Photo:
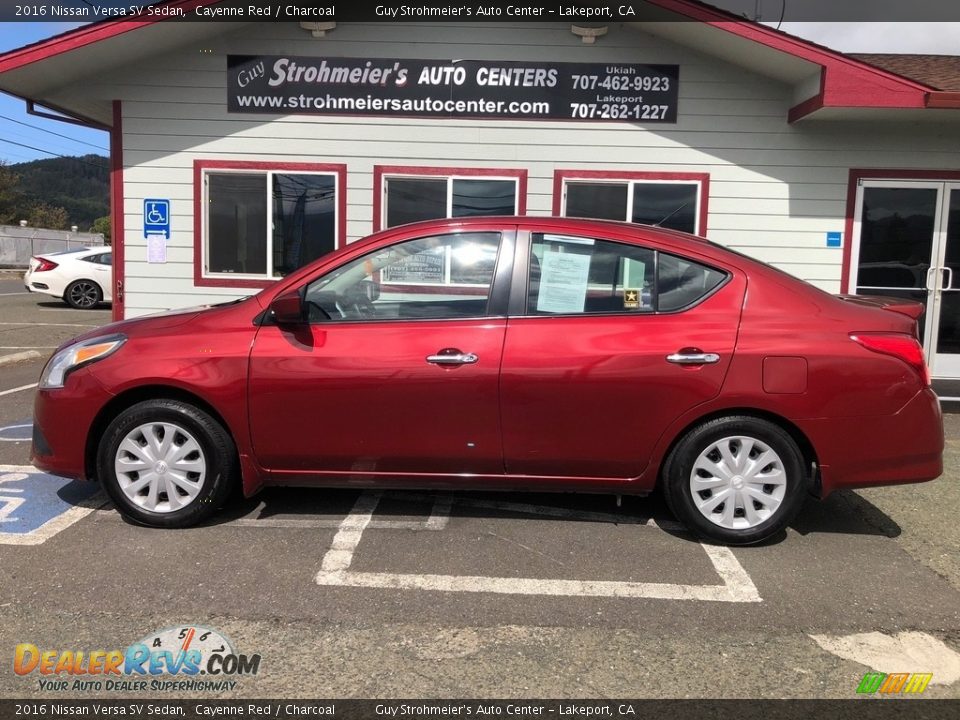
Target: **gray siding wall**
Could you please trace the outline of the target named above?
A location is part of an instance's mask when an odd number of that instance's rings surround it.
[[[84,85],[84,92],[123,101],[123,123],[127,317],[254,291],[193,286],[193,160],[204,159],[345,163],[347,167],[347,234],[350,241],[371,232],[374,164],[522,168],[529,171],[527,214],[550,214],[555,168],[710,173],[708,237],[775,264],[830,291],[839,291],[842,250],[825,248],[825,233],[844,230],[848,173],[851,167],[954,169],[960,167],[960,153],[952,129],[932,123],[785,122],[793,99],[790,87],[629,27],[615,26],[595,46],[585,45],[570,33],[568,24],[342,24],[324,39],[315,39],[295,23],[247,25],[203,45],[192,45]],[[679,121],[674,126],[616,123],[409,119],[227,114],[226,107],[226,54],[266,54],[457,59],[667,63],[680,65]],[[148,196],[172,199],[173,234],[166,264],[147,264],[142,228],[142,200]]]

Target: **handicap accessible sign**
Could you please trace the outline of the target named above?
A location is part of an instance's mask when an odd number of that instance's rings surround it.
[[[44,542],[103,504],[104,500],[96,483],[69,480],[44,473],[30,466],[10,466],[0,465],[0,544],[36,545]]]
[[[144,237],[148,238],[153,235],[163,235],[166,239],[170,239],[170,200],[166,199],[144,199],[143,219]]]

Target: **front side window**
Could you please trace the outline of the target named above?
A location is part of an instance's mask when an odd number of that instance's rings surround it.
[[[534,234],[528,273],[528,292],[527,313],[533,315],[560,315],[606,313],[637,313],[670,312],[681,310],[706,297],[728,277],[724,272],[685,258],[635,245],[578,237],[542,233]]]
[[[424,237],[400,243],[371,253],[348,263],[309,284],[304,297],[310,322],[382,320],[444,319],[482,317],[486,315],[501,236],[495,232],[475,232]]]
[[[335,249],[338,235],[338,177],[335,173],[237,170],[219,169],[204,172],[205,211],[204,216],[204,276],[275,278],[283,276]]]
[[[698,181],[612,180],[578,179],[570,178],[563,182],[563,216],[571,217],[614,220],[653,225],[695,234],[703,234],[700,222],[702,184]]]
[[[423,175],[399,175],[385,174],[382,181],[383,205],[383,227],[391,227],[415,221],[445,218],[520,214],[520,177],[470,177]]]

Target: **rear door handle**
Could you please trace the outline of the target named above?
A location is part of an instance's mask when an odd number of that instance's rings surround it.
[[[720,361],[720,355],[716,353],[707,353],[694,349],[685,349],[669,355],[665,357],[667,361],[674,364],[685,365],[695,365],[714,364]]]
[[[479,357],[474,353],[464,353],[458,349],[452,348],[446,348],[433,355],[427,356],[426,362],[439,365],[454,365],[473,364],[479,361]]]

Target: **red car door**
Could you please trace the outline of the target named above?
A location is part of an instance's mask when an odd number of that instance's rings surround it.
[[[374,250],[327,273],[303,287],[310,323],[293,327],[266,325],[259,330],[251,354],[249,388],[250,425],[255,453],[262,467],[284,474],[336,473],[360,482],[368,474],[503,474],[498,385],[505,326],[504,312],[493,308],[494,278],[501,233],[493,230],[417,238]],[[497,274],[509,277],[514,234],[505,232],[504,262]]]
[[[508,475],[632,478],[642,474],[655,443],[669,423],[686,411],[718,394],[734,349],[746,282],[740,275],[683,258],[630,244],[534,232],[529,255],[522,249],[518,256],[529,268],[529,286],[518,316],[516,297],[512,298],[502,363],[501,390],[505,462]]]

